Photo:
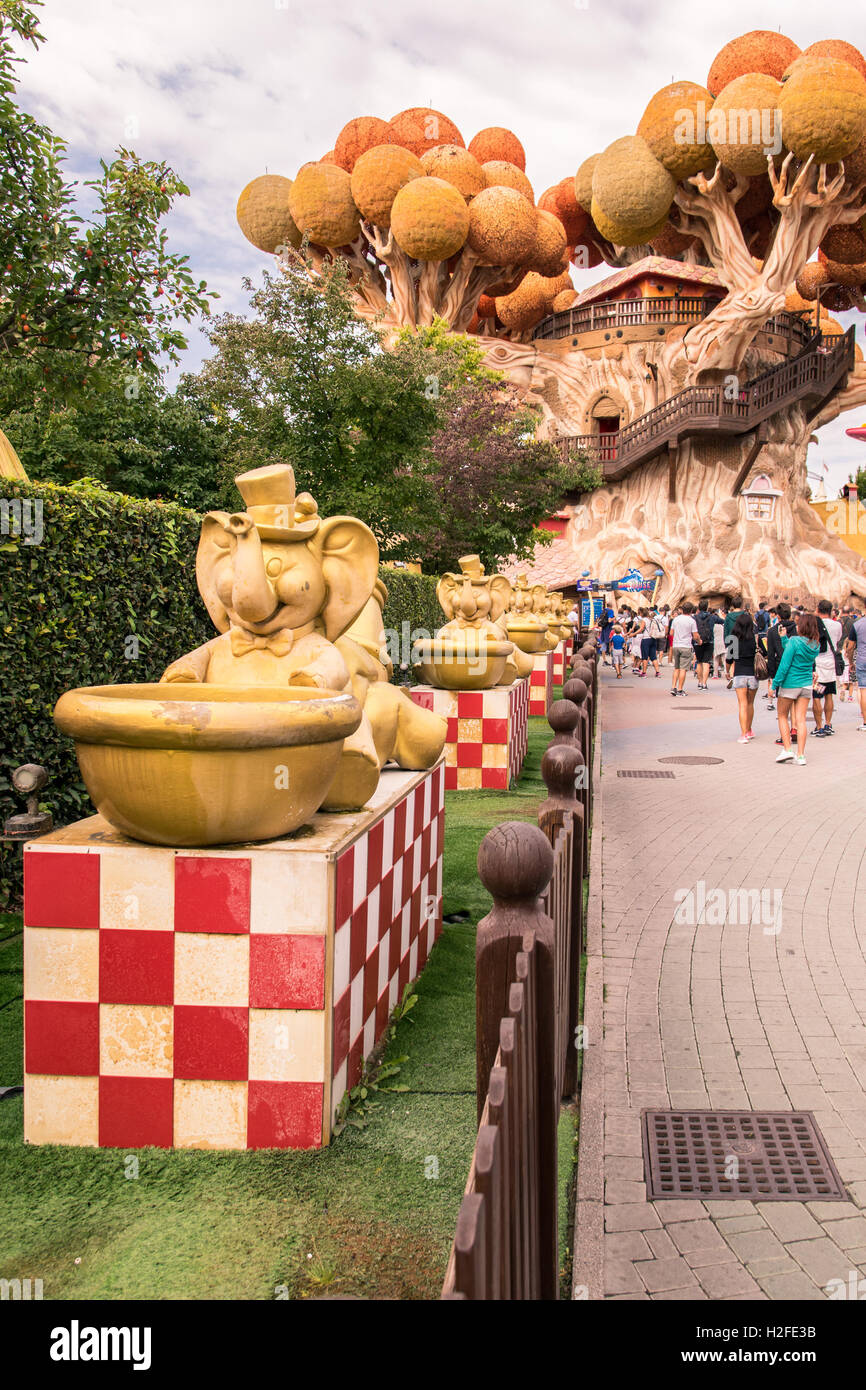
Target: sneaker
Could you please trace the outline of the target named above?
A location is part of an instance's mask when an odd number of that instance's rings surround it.
[[[803,755],[797,755],[796,761],[798,765],[806,765],[806,757]]]
[[[810,731],[810,736],[817,737],[821,737],[825,736],[825,728],[816,728]]]
[[[778,745],[782,745],[783,741],[781,737],[778,737],[774,742]]]
[[[835,731],[831,723],[824,726],[824,731],[827,736],[832,736]]]
[[[866,731],[866,723],[861,723],[858,727],[857,731]]]
[[[755,736],[753,731],[748,731],[745,737],[748,741],[752,741]]]
[[[677,692],[676,688],[672,688],[670,692],[671,696],[675,697],[676,696],[678,692]],[[866,728],[866,724],[862,727]]]
[[[748,735],[743,735],[739,737],[738,742],[740,744],[747,744],[751,741]]]
[[[766,707],[768,712],[774,711],[776,707],[773,702],[768,702]]]
[[[793,761],[795,756],[792,750],[784,750],[776,757],[776,762],[779,763]]]

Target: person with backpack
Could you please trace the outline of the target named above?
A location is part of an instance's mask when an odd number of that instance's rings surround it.
[[[698,639],[698,630],[693,616],[694,608],[691,603],[685,602],[671,623],[673,666],[671,696],[685,696],[684,686],[686,674],[692,663],[695,643]]]
[[[642,674],[646,675],[648,662],[654,667],[656,679],[661,675],[658,658],[659,649],[663,649],[667,634],[667,623],[663,615],[657,609],[652,609],[648,619],[648,626],[642,645]]]
[[[798,617],[796,634],[788,637],[783,648],[781,660],[773,678],[777,699],[779,727],[783,748],[776,761],[781,763],[794,761],[794,755],[791,745],[791,721],[796,729],[797,745],[796,762],[805,766],[806,712],[812,692],[815,659],[820,650],[820,637],[817,616],[805,612]]]
[[[861,717],[861,723],[858,727],[858,731],[866,731],[866,615],[854,613],[845,643],[845,653],[854,672],[854,677],[859,690]]]
[[[731,689],[734,683],[735,648],[732,639],[734,625],[743,610],[743,602],[742,595],[736,594],[725,600],[724,634],[726,653],[726,667],[728,675],[727,689]]]
[[[729,649],[733,656],[733,667],[732,682],[737,695],[739,720],[741,732],[738,742],[742,744],[750,743],[755,737],[752,729],[755,701],[759,683],[755,673],[755,660],[757,647],[753,616],[746,608],[738,613],[729,638]]]
[[[833,735],[832,717],[835,697],[837,692],[837,677],[844,671],[845,661],[840,650],[843,632],[842,623],[832,617],[832,604],[826,600],[821,600],[818,605],[818,622],[820,638],[820,651],[815,664],[815,684],[813,688],[813,711],[815,726],[811,736],[824,737]]]
[[[770,624],[770,615],[767,610],[767,600],[762,600],[759,604],[758,609],[755,614],[755,630],[758,636],[765,634]]]
[[[698,641],[695,646],[697,688],[707,690],[710,671],[713,659],[715,619],[713,614],[709,612],[708,599],[704,598],[699,601],[695,620],[698,632]]]
[[[770,627],[767,636],[767,658],[769,685],[772,692],[776,672],[781,661],[784,647],[789,638],[797,634],[796,623],[792,617],[790,605],[781,601],[777,606],[778,621]],[[789,726],[789,743],[791,738],[790,719],[786,715],[786,722]],[[776,704],[769,702],[768,709],[774,709]],[[784,742],[781,736],[776,741],[780,746]],[[779,716],[781,732],[781,712]]]

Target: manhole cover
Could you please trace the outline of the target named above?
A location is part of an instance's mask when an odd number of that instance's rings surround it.
[[[691,755],[685,755],[681,756],[671,756],[657,759],[661,764],[672,764],[692,766],[722,764],[724,760],[716,757]]]
[[[747,1199],[756,1201],[849,1200],[812,1114],[805,1112],[692,1111],[644,1111],[642,1119],[644,1163],[648,1200],[675,1198]]]
[[[620,770],[617,770],[617,776],[621,778],[675,778],[675,773],[667,771],[661,771],[657,769],[645,770]]]

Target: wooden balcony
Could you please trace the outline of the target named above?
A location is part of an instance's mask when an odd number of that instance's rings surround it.
[[[580,336],[591,332],[624,330],[628,328],[663,329],[670,326],[695,324],[701,321],[720,300],[712,296],[675,296],[671,297],[651,297],[589,304],[548,316],[538,325],[533,336],[535,341],[552,340]],[[783,337],[788,353],[799,351],[813,336],[814,328],[799,316],[783,312],[768,320],[761,334]]]

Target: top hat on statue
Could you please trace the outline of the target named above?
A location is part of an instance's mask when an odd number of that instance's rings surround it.
[[[275,464],[252,470],[238,476],[235,481],[246,507],[246,513],[254,523],[261,540],[285,542],[295,540],[306,540],[316,534],[320,525],[317,504],[308,492],[297,495],[293,468],[286,464]]]

